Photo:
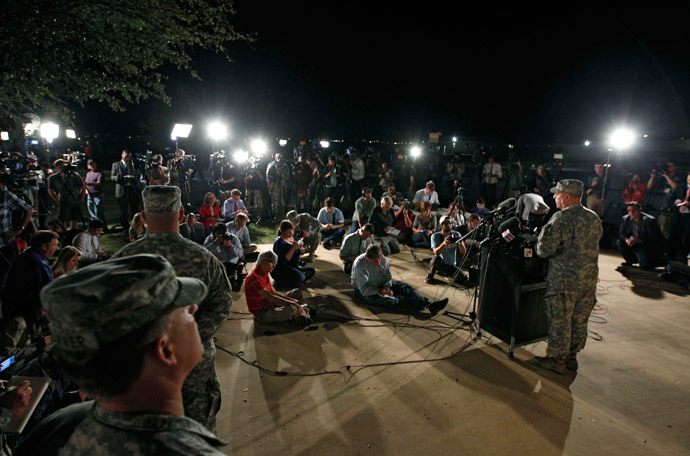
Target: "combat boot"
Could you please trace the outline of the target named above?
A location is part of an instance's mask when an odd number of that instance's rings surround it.
[[[576,354],[571,354],[566,358],[565,362],[566,368],[573,371],[577,371],[578,369],[578,360],[577,362]]]
[[[566,361],[551,357],[547,356],[545,357],[535,357],[533,363],[537,366],[543,369],[549,370],[556,373],[561,375],[565,374],[566,366],[565,362]]]

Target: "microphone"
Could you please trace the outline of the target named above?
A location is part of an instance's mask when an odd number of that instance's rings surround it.
[[[488,214],[486,215],[499,215],[510,211],[516,208],[517,201],[515,198],[509,198],[504,201],[500,203],[496,209]]]
[[[509,243],[515,239],[515,232],[519,232],[520,227],[521,225],[519,219],[516,217],[512,217],[500,224],[498,230],[501,234],[504,240]]]

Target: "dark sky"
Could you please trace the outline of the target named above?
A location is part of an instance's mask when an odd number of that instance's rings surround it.
[[[243,0],[236,2],[236,29],[258,34],[253,48],[241,43],[231,46],[232,64],[205,52],[195,57],[194,64],[203,80],[198,82],[188,76],[172,73],[167,91],[173,98],[172,109],[153,102],[130,109],[126,115],[110,116],[91,108],[86,129],[107,117],[123,132],[184,121],[200,126],[217,117],[228,123],[234,135],[250,135],[334,138],[426,139],[429,131],[441,130],[445,135],[488,136],[507,141],[544,141],[593,139],[624,123],[656,137],[677,137],[690,134],[687,112],[690,105],[690,56],[682,15],[669,13],[659,17],[635,16],[619,19],[597,12],[597,17],[527,16],[524,12],[476,15],[459,9],[418,5],[415,10],[362,7],[338,7],[292,2],[270,3]]]

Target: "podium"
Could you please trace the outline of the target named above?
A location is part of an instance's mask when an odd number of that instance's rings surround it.
[[[503,249],[495,245],[482,248],[480,260],[479,301],[478,315],[479,321],[479,330],[485,330],[509,345],[508,356],[512,359],[515,348],[547,339],[548,327],[544,301],[546,286],[544,279],[546,275],[546,261],[537,257],[534,251],[533,256],[527,258],[522,255],[517,255],[515,249]]]

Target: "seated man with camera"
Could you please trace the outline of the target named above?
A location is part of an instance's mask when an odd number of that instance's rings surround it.
[[[447,215],[440,218],[441,231],[432,234],[431,239],[431,247],[434,254],[430,264],[431,269],[426,278],[426,283],[435,283],[434,275],[437,273],[449,277],[455,282],[466,286],[470,286],[469,282],[467,278],[458,266],[458,261],[457,254],[459,251],[462,256],[466,253],[466,247],[464,243],[460,242],[461,236],[459,232],[452,230],[452,219]]]

